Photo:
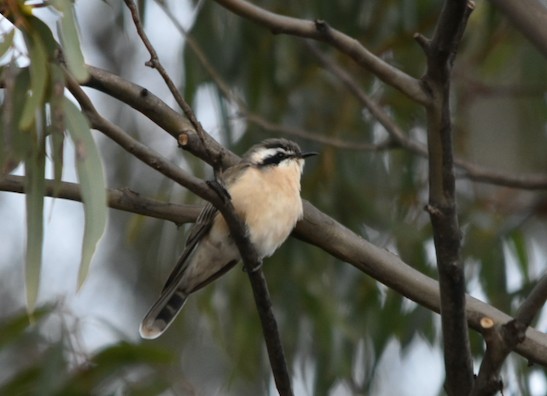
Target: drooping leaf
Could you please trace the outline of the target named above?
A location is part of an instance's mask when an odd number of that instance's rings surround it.
[[[15,29],[12,29],[7,33],[0,36],[0,57],[3,57],[10,48],[12,47],[14,35],[15,33]]]
[[[19,130],[29,130],[33,124],[38,108],[42,105],[46,88],[47,76],[47,56],[46,49],[38,33],[34,29],[30,35],[25,33],[25,37],[30,59],[30,89],[29,96],[25,103],[19,126]]]
[[[59,34],[61,38],[64,58],[70,71],[79,83],[88,79],[88,72],[86,68],[84,59],[80,44],[76,18],[74,11],[74,3],[70,0],[56,0],[55,3],[56,8],[60,10],[63,15],[59,22],[58,26]]]
[[[28,313],[19,313],[8,318],[1,322],[0,323],[0,349],[19,338],[32,323],[35,323],[49,314],[53,310],[53,306],[42,306],[35,309],[32,316],[32,321],[29,320]]]
[[[67,382],[66,386],[57,395],[77,395],[86,394],[100,386],[104,386],[111,382],[115,381],[123,375],[121,371],[133,366],[141,364],[154,365],[161,365],[169,363],[172,359],[171,354],[165,350],[156,348],[145,344],[131,344],[123,342],[107,348],[96,354],[92,359],[92,364],[75,373]],[[160,394],[168,385],[167,383],[162,384],[155,383],[160,388],[156,394]]]
[[[27,236],[25,277],[26,285],[27,309],[29,313],[33,312],[38,295],[42,260],[43,232],[43,211],[45,188],[45,135],[41,124],[37,121],[36,130],[32,137],[32,141],[29,146],[29,150],[28,155],[25,159],[25,187]],[[38,121],[45,118],[43,116],[36,119]]]
[[[61,180],[63,169],[63,160],[64,134],[65,127],[63,103],[65,82],[63,71],[57,64],[51,62],[50,67],[51,84],[50,107],[50,117],[51,123],[49,131],[51,146],[51,158],[53,162],[54,176],[54,195],[56,196],[61,185]]]
[[[103,234],[106,226],[107,216],[105,181],[102,163],[98,150],[92,136],[87,120],[70,100],[64,98],[65,121],[67,129],[75,146],[77,171],[84,205],[85,217],[85,224],[82,248],[82,254],[78,278],[78,287],[81,287],[87,276],[91,260],[99,240]]]

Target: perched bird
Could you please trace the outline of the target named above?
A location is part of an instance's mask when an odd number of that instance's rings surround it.
[[[221,182],[230,196],[236,212],[246,223],[250,240],[261,258],[271,256],[290,234],[296,223],[304,215],[300,193],[300,181],[305,158],[318,154],[314,152],[302,153],[297,143],[284,139],[268,139],[250,148],[239,163],[227,169],[222,173]],[[159,298],[146,315],[141,324],[139,331],[142,338],[151,339],[159,337],[168,327],[180,311],[189,295],[222,275],[240,261],[240,255],[237,247],[232,239],[227,225],[223,217],[211,204],[207,203],[189,232],[185,248],[164,287]]]

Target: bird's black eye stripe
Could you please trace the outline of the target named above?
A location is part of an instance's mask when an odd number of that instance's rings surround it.
[[[264,159],[262,163],[260,164],[261,166],[276,165],[278,164],[285,159],[290,157],[291,156],[287,153],[283,152],[277,152],[277,153]]]

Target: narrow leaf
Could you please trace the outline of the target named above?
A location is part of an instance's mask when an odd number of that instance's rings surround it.
[[[47,77],[47,56],[45,48],[40,38],[35,31],[30,38],[25,34],[30,59],[30,81],[31,79],[30,95],[25,104],[19,126],[20,130],[28,130],[33,124],[36,111],[40,105],[42,105],[46,87]]]
[[[84,58],[81,50],[79,37],[73,5],[73,1],[59,1],[59,3],[63,16],[60,20],[58,27],[63,47],[63,53],[68,67],[70,71],[79,82],[85,81],[88,77],[88,72],[86,68]]]
[[[54,176],[54,195],[56,196],[60,188],[63,168],[63,155],[65,122],[64,121],[64,110],[63,105],[65,82],[63,71],[56,63],[50,63],[51,88],[50,107],[50,113],[51,125],[50,129],[51,147],[51,158],[53,162]]]
[[[85,217],[85,224],[82,248],[82,254],[78,278],[78,287],[81,287],[87,276],[91,260],[97,244],[105,229],[107,216],[105,181],[101,159],[90,130],[87,120],[70,100],[64,97],[65,124],[75,146],[77,171],[84,205]]]
[[[3,57],[12,46],[14,37],[15,29],[13,29],[7,33],[0,36],[0,57]]]
[[[30,314],[33,312],[38,295],[42,258],[43,234],[43,208],[45,189],[45,150],[44,145],[45,135],[38,130],[33,140],[30,144],[28,155],[25,161],[26,198],[26,213],[27,235],[25,280],[26,284],[27,309]],[[38,128],[42,128],[37,122]]]

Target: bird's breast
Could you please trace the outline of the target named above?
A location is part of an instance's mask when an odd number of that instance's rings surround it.
[[[300,167],[263,169],[249,168],[228,188],[234,206],[239,215],[244,219],[248,228],[251,241],[261,257],[269,257],[282,244],[289,235],[297,222],[302,216],[303,212],[300,194]]]

